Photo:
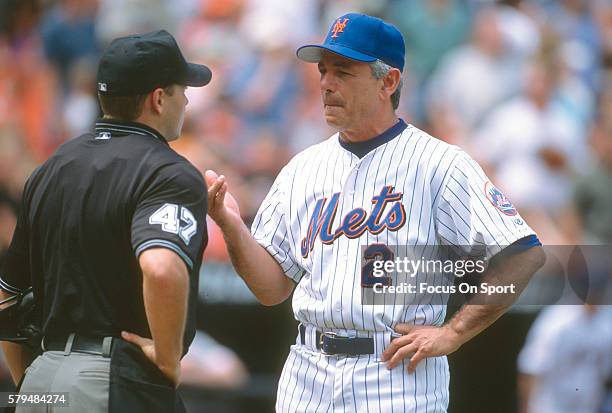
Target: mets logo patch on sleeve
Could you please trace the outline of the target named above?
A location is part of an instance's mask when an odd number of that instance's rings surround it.
[[[509,199],[497,188],[488,180],[485,185],[485,193],[488,200],[500,211],[504,214],[509,216],[513,216],[517,215],[517,210]]]

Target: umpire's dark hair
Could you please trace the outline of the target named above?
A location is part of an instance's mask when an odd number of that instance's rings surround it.
[[[110,118],[123,121],[133,121],[141,115],[143,110],[145,100],[150,92],[144,94],[126,95],[115,95],[98,92],[98,99],[104,116]],[[166,94],[170,95],[174,94],[172,85],[163,88]]]
[[[109,117],[115,119],[123,121],[133,121],[141,115],[147,94],[143,94],[123,96],[111,95],[98,93],[98,97],[101,109],[105,117]]]

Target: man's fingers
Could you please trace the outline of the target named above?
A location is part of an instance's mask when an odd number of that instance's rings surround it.
[[[415,326],[410,324],[397,324],[395,327],[395,331],[398,333],[403,334],[407,334],[412,331]]]
[[[420,348],[412,357],[407,367],[407,372],[412,373],[416,370],[418,363],[422,360],[427,357],[426,353],[423,348]]]
[[[387,363],[387,368],[392,369],[396,367],[404,359],[417,351],[419,347],[418,343],[413,342],[411,344],[404,346],[397,351],[395,353]]]
[[[222,175],[215,178],[215,180],[210,183],[208,190],[208,194],[214,196],[216,195],[225,182],[225,177],[226,176]]]
[[[214,209],[216,204],[217,199],[217,195],[221,185],[220,182],[217,182],[211,186],[208,190],[208,196],[207,194],[208,200],[208,204],[209,209]]]
[[[422,329],[430,329],[433,327],[431,326],[422,325],[402,324],[397,324],[395,327],[395,331],[400,334],[404,335],[415,332]]]
[[[224,175],[221,175],[216,178],[211,184],[208,189],[208,194],[209,206],[212,210],[217,204],[222,203],[226,190],[227,192],[227,185]]]
[[[390,345],[385,349],[381,356],[381,361],[386,361],[390,359],[400,348],[409,344],[415,340],[416,336],[413,334],[408,334],[423,327],[410,324],[403,324],[401,323],[396,325],[394,329],[398,333],[403,335],[392,340]]]
[[[223,182],[223,183],[216,195],[215,200],[216,205],[223,205],[225,196],[227,192],[228,186],[226,182]]]
[[[136,345],[140,347],[142,347],[145,343],[145,338],[142,337],[136,334],[127,332],[126,331],[122,331],[121,335],[123,339]]]
[[[408,336],[402,336],[396,338],[392,340],[388,347],[384,350],[381,356],[381,359],[383,362],[388,360],[402,347],[409,344],[413,341],[413,338]]]
[[[212,186],[215,181],[218,177],[217,173],[215,171],[211,170],[206,170],[204,175],[205,181],[208,187]]]

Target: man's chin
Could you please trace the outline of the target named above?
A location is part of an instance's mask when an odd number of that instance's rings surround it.
[[[335,130],[340,131],[344,130],[343,123],[338,117],[337,117],[333,115],[325,114],[325,120],[328,126],[329,126]]]

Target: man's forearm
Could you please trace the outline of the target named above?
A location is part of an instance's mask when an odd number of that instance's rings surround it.
[[[180,283],[145,281],[144,286],[145,309],[155,347],[157,361],[159,365],[168,367],[173,366],[180,362],[180,358],[182,354],[182,347],[186,316],[188,284],[186,280]]]
[[[186,320],[189,285],[189,279],[185,265],[176,257],[172,263],[161,266],[159,270],[153,269],[143,270],[143,292],[145,308],[148,321],[155,347],[155,353],[156,363],[161,370],[176,368],[180,362],[183,348],[183,338]],[[175,254],[170,251],[161,251],[167,254]]]
[[[282,302],[288,298],[294,287],[293,281],[286,277],[278,262],[262,246],[257,243],[242,220],[237,219],[225,224],[222,228],[225,240],[232,263],[237,272],[244,280],[247,285],[260,302],[265,305],[274,305]]]
[[[464,344],[489,326],[508,310],[520,295],[533,275],[545,263],[545,257],[542,247],[536,246],[522,252],[496,257],[483,276],[482,281],[491,286],[501,286],[514,285],[514,292],[506,294],[498,294],[494,296],[488,296],[483,293],[475,294],[452,318],[447,324],[460,340]]]

